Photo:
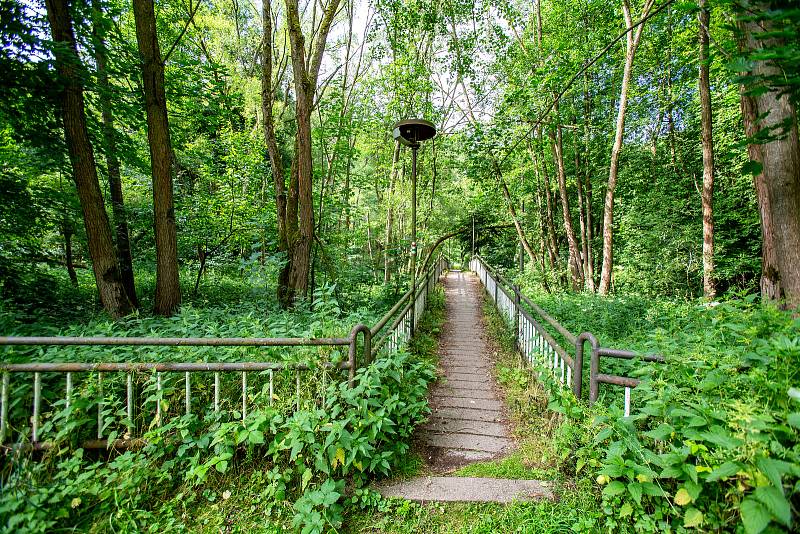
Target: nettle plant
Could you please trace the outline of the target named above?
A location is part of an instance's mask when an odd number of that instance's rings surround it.
[[[354,388],[343,382],[328,383],[323,402],[288,413],[251,399],[254,407],[243,419],[240,412],[228,412],[185,415],[171,419],[145,433],[146,446],[142,450],[110,455],[108,460],[98,460],[68,446],[75,426],[52,424],[58,430],[54,440],[57,446],[39,462],[32,462],[21,456],[5,464],[3,492],[0,496],[0,524],[8,531],[45,532],[57,527],[85,528],[104,517],[113,528],[139,528],[157,518],[157,510],[149,510],[154,503],[165,501],[179,489],[188,494],[200,490],[213,479],[224,477],[235,467],[239,472],[247,467],[260,474],[265,512],[286,501],[294,502],[293,526],[307,534],[341,526],[345,487],[362,488],[371,476],[384,475],[406,454],[413,427],[428,414],[427,386],[435,378],[434,367],[402,352],[381,358],[357,372]],[[53,421],[68,420],[62,412]]]
[[[583,465],[597,466],[596,479],[602,488],[602,504],[609,530],[631,528],[639,532],[705,530],[742,531],[748,534],[789,531],[795,528],[800,490],[800,393],[793,385],[800,383],[800,322],[772,308],[727,304],[707,314],[712,326],[700,341],[690,331],[675,339],[667,365],[647,367],[640,371],[642,382],[636,389],[636,408],[632,417],[624,418],[612,408],[593,419],[591,437],[579,452]]]

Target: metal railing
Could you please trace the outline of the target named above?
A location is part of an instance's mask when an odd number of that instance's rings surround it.
[[[145,425],[145,415],[153,417],[153,424],[162,424],[166,415],[164,401],[167,390],[175,395],[182,386],[170,387],[168,377],[183,373],[183,405],[185,414],[191,414],[201,401],[216,415],[226,407],[244,420],[250,407],[247,393],[261,385],[271,407],[276,399],[276,373],[294,373],[294,409],[299,409],[301,402],[301,372],[321,371],[322,390],[330,373],[347,372],[346,380],[352,387],[359,364],[359,334],[362,338],[361,364],[366,365],[376,356],[396,351],[408,342],[428,302],[428,295],[447,266],[447,260],[440,256],[421,278],[414,292],[409,291],[371,328],[361,324],[354,325],[347,337],[309,339],[301,338],[180,338],[110,337],[0,337],[0,347],[22,346],[43,348],[73,346],[87,347],[110,346],[161,347],[238,347],[267,348],[318,347],[329,353],[347,346],[347,359],[340,362],[325,361],[323,353],[318,364],[284,361],[198,362],[58,362],[0,363],[0,448],[12,441],[14,447],[49,448],[53,443],[42,438],[43,419],[62,408],[68,411],[82,395],[90,394],[96,416],[96,439],[83,441],[83,448],[135,448],[145,444],[136,431]],[[223,374],[240,373],[241,403],[223,402]],[[124,408],[122,417],[115,418],[113,406],[118,400],[103,393],[123,388],[121,384],[106,376],[124,374]],[[9,411],[10,407],[29,402],[29,420],[15,420],[19,424],[13,427]],[[17,389],[22,394],[12,399],[12,376],[31,375],[33,383],[27,382]],[[124,427],[123,438],[108,440],[109,436],[121,434],[111,429],[115,425]],[[415,324],[411,324],[410,314],[411,306],[417,309]],[[198,374],[212,375],[213,381],[196,378]],[[380,338],[373,348],[371,341],[373,337]],[[144,400],[137,402],[138,397],[151,393]],[[54,391],[64,392],[57,399]],[[283,400],[291,393],[284,391]]]
[[[637,359],[648,362],[664,363],[663,355],[644,355],[631,351],[602,347],[596,337],[587,331],[576,336],[541,308],[520,292],[519,287],[510,283],[505,277],[490,266],[479,256],[474,256],[470,262],[470,269],[476,273],[501,314],[516,333],[515,343],[523,358],[529,363],[539,365],[547,370],[561,387],[571,388],[578,400],[582,397],[584,356],[584,343],[589,342],[591,347],[589,371],[589,401],[592,405],[599,397],[601,383],[624,387],[624,415],[629,417],[631,409],[631,390],[641,382],[634,377],[600,373],[601,357],[620,359]],[[533,313],[549,325],[574,347],[574,357],[569,354],[547,330],[543,324],[535,319]]]

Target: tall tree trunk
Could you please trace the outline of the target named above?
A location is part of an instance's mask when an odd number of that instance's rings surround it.
[[[94,48],[99,88],[98,93],[102,117],[102,129],[107,171],[116,238],[116,250],[122,279],[127,295],[133,306],[138,308],[138,298],[136,293],[126,209],[124,202],[119,159],[117,155],[117,134],[114,124],[114,119],[110,96],[111,92],[107,68],[106,45],[103,38],[104,32],[102,28],[104,23],[102,11],[99,0],[93,0],[92,5]]]
[[[761,171],[755,179],[762,224],[762,296],[769,300],[785,299],[785,306],[792,308],[800,306],[800,144],[798,140],[797,114],[787,94],[780,92],[779,88],[765,86],[753,95],[743,93],[741,101],[745,128],[749,141],[748,151],[751,160],[761,165]],[[769,20],[756,21],[746,19],[739,21],[741,49],[749,53],[781,44],[776,37],[764,38],[763,34],[774,30],[774,24]],[[751,74],[759,77],[780,75],[779,68],[767,60],[756,59]],[[766,13],[769,9],[768,3],[760,2],[747,7]],[[768,141],[756,141],[753,137],[766,130],[772,134]]]
[[[73,286],[77,287],[78,283],[77,275],[75,269],[73,255],[72,238],[74,234],[74,226],[70,220],[64,220],[61,225],[61,230],[64,240],[65,263],[70,281]]]
[[[388,283],[391,279],[392,273],[392,257],[391,253],[393,245],[394,207],[393,205],[400,153],[400,145],[397,140],[395,143],[390,174],[389,192],[386,197],[387,207],[387,215],[385,232],[384,269],[384,283]]]
[[[274,91],[271,78],[272,64],[271,48],[272,32],[270,1],[266,0],[262,3],[264,23],[262,75],[262,107],[265,123],[265,134],[276,184],[276,193],[279,197],[278,208],[279,234],[285,238],[286,262],[279,277],[278,297],[283,307],[290,306],[296,299],[308,296],[312,246],[315,235],[313,201],[311,118],[317,81],[328,36],[339,5],[339,0],[332,0],[325,6],[318,27],[316,23],[316,2],[314,6],[313,38],[307,55],[297,0],[286,0],[286,24],[289,37],[295,94],[295,116],[297,128],[294,143],[294,154],[289,175],[289,185],[284,209],[280,204],[280,193],[279,182],[283,181],[282,168],[274,139],[274,125],[271,108]]]
[[[142,71],[153,187],[154,225],[156,252],[156,286],[153,312],[160,315],[172,315],[180,305],[181,296],[177,258],[177,237],[173,193],[173,157],[166,103],[164,80],[164,68],[157,35],[153,0],[133,0],[133,4],[137,41],[142,63]]]
[[[555,131],[548,132],[551,138],[553,155],[557,170],[557,179],[561,200],[562,212],[564,228],[568,244],[568,258],[572,281],[573,290],[580,291],[583,287],[583,270],[581,261],[581,257],[572,222],[567,193],[563,154],[563,147],[562,128],[559,118]],[[558,114],[558,107],[556,104],[555,113]]]
[[[713,206],[714,171],[714,156],[712,110],[709,76],[709,34],[710,12],[707,6],[707,0],[699,0],[699,90],[701,109],[703,168],[702,207],[703,221],[703,278],[704,296],[713,299],[716,295],[716,286],[714,278],[714,229]]]
[[[264,127],[264,134],[270,161],[275,192],[278,238],[278,251],[286,256],[287,264],[288,260],[287,201],[285,167],[277,142],[273,109],[274,101],[272,52],[273,46],[273,35],[271,5],[271,0],[264,0],[262,6],[262,17],[263,27],[262,50],[261,102]],[[278,300],[283,303],[288,301],[289,273],[289,268],[282,268],[280,272],[277,285],[278,293]]]
[[[500,183],[502,192],[508,208],[520,242],[525,251],[528,255],[532,264],[537,265],[544,265],[540,263],[536,253],[531,247],[517,216],[517,214],[507,186],[499,166],[495,158],[490,155],[496,176]],[[541,281],[544,288],[549,294],[550,290],[545,271],[541,269]]]
[[[592,105],[589,90],[588,72],[584,77],[584,112],[585,116],[584,127],[584,175],[582,179],[585,181],[585,210],[586,238],[585,277],[589,290],[593,292],[596,290],[595,284],[594,255],[593,241],[594,231],[594,222],[592,202],[591,163],[591,136],[590,132]]]
[[[558,245],[554,223],[553,202],[548,171],[545,158],[542,158],[543,183],[545,195],[546,216],[545,225],[547,229],[548,240],[547,238],[549,256],[551,267],[554,271],[558,268],[559,258]],[[542,146],[542,131],[540,128],[539,133],[539,145]]]
[[[608,182],[604,207],[603,230],[603,257],[599,293],[605,296],[609,292],[613,268],[613,219],[614,197],[618,174],[619,159],[623,144],[628,94],[636,51],[640,41],[644,25],[644,23],[633,29],[633,21],[628,0],[623,0],[622,6],[626,27],[629,31],[626,36],[626,50],[622,84],[619,103],[614,142],[612,147]],[[647,16],[655,0],[646,0],[642,13],[642,17]]]
[[[60,100],[66,141],[73,172],[73,176],[82,210],[95,279],[102,304],[108,313],[114,318],[125,316],[133,310],[123,285],[111,235],[111,231],[98,179],[95,159],[86,124],[81,68],[67,2],[66,0],[46,0],[48,18],[52,32],[53,41],[59,44],[55,49],[56,69],[64,83]]]

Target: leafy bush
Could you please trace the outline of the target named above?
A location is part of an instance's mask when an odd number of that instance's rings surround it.
[[[415,425],[427,415],[427,385],[435,377],[432,365],[416,361],[405,352],[379,359],[357,373],[353,389],[342,383],[329,384],[322,405],[300,410],[286,416],[272,409],[253,410],[243,421],[239,412],[184,416],[172,419],[144,435],[148,443],[142,450],[110,455],[109,460],[93,457],[84,450],[57,447],[36,462],[21,454],[6,462],[3,469],[4,488],[0,498],[0,523],[6,532],[44,532],[56,528],[144,530],[151,524],[158,531],[157,505],[182,488],[183,499],[191,503],[210,478],[247,467],[260,474],[265,496],[264,511],[268,518],[273,508],[285,500],[294,501],[294,526],[306,533],[320,532],[328,526],[337,527],[341,522],[340,502],[347,483],[360,488],[370,475],[385,474],[408,451],[408,439]],[[67,444],[72,426],[63,425],[55,443]]]
[[[715,306],[653,299],[650,303],[635,297],[605,299],[591,295],[561,295],[537,300],[571,329],[593,330],[605,345],[662,353],[667,359],[666,365],[603,361],[603,371],[613,370],[642,380],[632,393],[632,416],[623,418],[620,388],[603,386],[600,402],[590,408],[541,373],[550,391],[550,408],[565,415],[558,432],[563,454],[561,468],[566,474],[593,478],[601,495],[605,529],[610,532],[627,531],[643,532],[732,531],[748,533],[792,531],[797,527],[796,513],[800,504],[800,359],[800,320],[771,306],[757,305],[752,297],[728,301]],[[631,313],[617,313],[632,302]]]

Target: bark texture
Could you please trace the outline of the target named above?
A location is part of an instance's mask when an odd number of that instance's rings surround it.
[[[714,278],[714,231],[713,198],[715,165],[714,158],[712,108],[709,77],[709,37],[708,30],[710,19],[710,12],[707,6],[707,0],[700,0],[699,25],[699,92],[701,108],[702,145],[703,159],[702,215],[703,219],[703,280],[704,296],[708,298],[716,297],[716,286]]]
[[[615,188],[617,183],[620,154],[623,146],[624,132],[629,88],[631,80],[635,55],[640,42],[644,25],[642,24],[634,28],[630,5],[628,0],[623,0],[622,7],[624,19],[628,30],[626,37],[626,51],[614,141],[612,147],[608,181],[604,207],[603,230],[603,248],[602,267],[598,292],[604,296],[609,292],[613,268],[613,217]],[[646,17],[653,5],[653,0],[646,0],[642,13],[642,17]]]
[[[743,91],[741,100],[744,123],[749,142],[748,151],[751,160],[761,165],[761,172],[754,177],[762,225],[762,275],[761,286],[763,298],[770,300],[783,300],[784,305],[791,308],[800,307],[800,149],[796,111],[787,96],[774,87],[766,87],[766,91],[758,91],[754,94]],[[774,30],[770,21],[755,21],[746,19],[739,22],[741,50],[748,53],[779,44],[775,37],[765,38],[761,34]],[[779,74],[778,68],[767,60],[756,60],[751,74],[757,77]],[[766,12],[770,6],[764,2],[754,4],[757,11]],[[766,130],[770,135],[766,141],[755,140],[755,136]]]
[[[106,311],[114,318],[125,316],[133,310],[124,287],[113,244],[111,230],[99,183],[94,155],[87,129],[80,62],[75,41],[71,18],[66,0],[47,0],[46,6],[53,39],[59,46],[55,48],[56,68],[62,82],[61,109],[67,146],[75,183],[82,210],[89,251],[100,299]]]
[[[121,180],[120,161],[117,155],[117,133],[114,123],[114,118],[110,94],[111,88],[108,75],[107,66],[106,46],[103,37],[103,14],[98,0],[93,0],[92,5],[94,48],[99,89],[98,94],[101,109],[102,127],[106,165],[115,231],[117,256],[121,273],[122,281],[129,299],[135,308],[139,306],[136,292],[128,225]]]
[[[133,0],[133,7],[138,47],[141,56],[144,94],[147,119],[153,188],[154,218],[154,227],[156,251],[156,286],[154,304],[154,314],[170,315],[176,311],[181,302],[177,253],[177,236],[173,196],[173,157],[166,103],[164,80],[164,67],[158,42],[153,0]]]

